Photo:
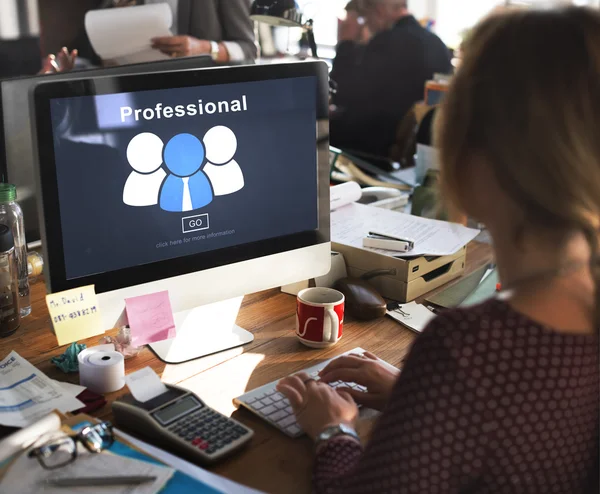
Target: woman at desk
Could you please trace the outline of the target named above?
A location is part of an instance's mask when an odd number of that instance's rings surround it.
[[[600,272],[600,41],[600,13],[591,10],[573,7],[556,10],[512,12],[488,18],[476,28],[465,49],[463,63],[443,104],[436,141],[441,151],[443,186],[447,199],[487,225],[492,235],[499,273],[504,290],[501,296],[472,308],[450,310],[437,317],[416,340],[399,377],[387,371],[370,356],[339,358],[322,371],[321,379],[326,382],[341,380],[365,385],[369,391],[339,393],[303,374],[284,379],[278,387],[290,400],[303,429],[317,441],[314,483],[316,493],[577,493],[598,492]],[[383,410],[364,450],[351,431],[358,413],[354,401]]]

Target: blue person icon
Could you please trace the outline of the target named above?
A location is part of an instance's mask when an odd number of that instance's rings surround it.
[[[166,144],[164,151],[164,163],[170,173],[163,184],[160,194],[160,209],[171,212],[181,212],[195,210],[210,204],[213,198],[213,193],[211,185],[206,175],[202,170],[205,160],[205,148],[201,141],[191,134],[183,133],[175,136]]]

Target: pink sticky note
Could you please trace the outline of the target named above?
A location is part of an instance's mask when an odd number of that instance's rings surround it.
[[[132,342],[133,346],[139,346],[172,338],[176,336],[175,325],[171,306],[168,291],[163,291],[155,293],[126,299],[125,302],[128,321],[131,330]]]

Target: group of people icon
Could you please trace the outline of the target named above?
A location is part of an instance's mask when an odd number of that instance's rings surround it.
[[[157,135],[149,132],[141,133],[132,138],[127,149],[127,159],[133,170],[126,181],[123,192],[123,201],[126,205],[137,207],[160,205],[161,209],[171,212],[183,212],[195,210],[210,204],[215,196],[223,196],[237,192],[244,187],[244,176],[239,165],[234,159],[237,148],[237,139],[232,130],[224,126],[217,126],[210,129],[201,141],[196,137],[187,133],[178,134],[169,140],[166,145]]]

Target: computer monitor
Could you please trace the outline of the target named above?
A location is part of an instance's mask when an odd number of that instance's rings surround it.
[[[101,78],[40,84],[33,92],[36,126],[43,243],[46,256],[46,281],[52,293],[94,283],[106,328],[112,327],[123,311],[125,298],[168,290],[177,326],[177,338],[150,345],[158,356],[169,364],[184,361],[252,341],[251,333],[232,326],[233,319],[213,317],[218,311],[212,303],[326,274],[330,267],[329,183],[328,154],[328,71],[325,62],[290,63]],[[96,125],[97,134],[114,136],[94,144],[70,139],[80,126]]]
[[[189,70],[216,66],[210,55],[175,59],[156,62],[83,70],[57,74],[9,79],[0,81],[0,178],[16,185],[18,201],[24,212],[27,242],[40,241],[39,224],[37,214],[37,204],[33,169],[35,160],[31,132],[29,97],[31,89],[41,82],[69,80],[94,77],[149,73],[179,70]],[[79,139],[85,139],[86,129],[81,128],[82,135]]]

